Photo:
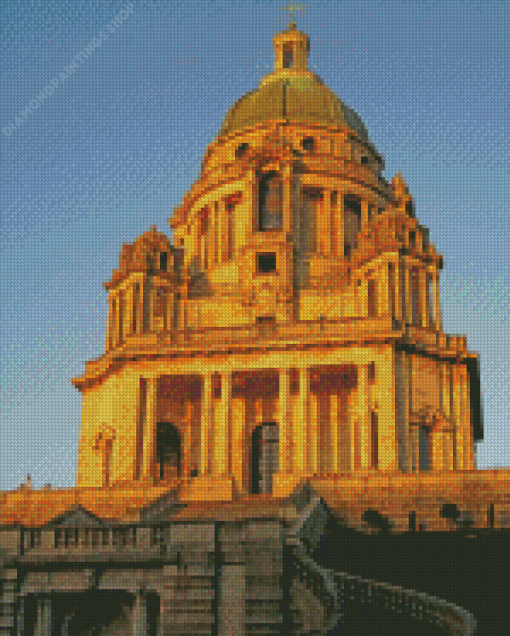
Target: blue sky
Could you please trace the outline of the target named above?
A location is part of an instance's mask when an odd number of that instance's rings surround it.
[[[73,486],[81,416],[81,398],[69,378],[83,374],[85,361],[103,353],[107,295],[102,285],[117,265],[119,249],[154,224],[171,236],[167,219],[199,173],[201,158],[233,102],[256,86],[273,65],[272,36],[289,22],[284,0],[264,1],[108,2],[3,0],[0,6],[2,33],[0,139],[2,156],[0,266],[0,489],[14,488],[31,472],[34,485]],[[506,1],[324,1],[307,1],[306,10],[295,21],[311,38],[311,67],[330,88],[361,115],[377,148],[385,158],[387,180],[401,169],[414,197],[418,217],[445,258],[440,291],[446,333],[467,334],[469,349],[480,352],[486,440],[478,448],[478,467],[510,466],[510,426],[504,402],[510,394],[509,267],[509,51],[510,3]]]

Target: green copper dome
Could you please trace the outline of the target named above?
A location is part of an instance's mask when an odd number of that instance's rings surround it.
[[[293,73],[284,69],[267,76],[262,81],[257,89],[246,94],[231,107],[226,115],[219,134],[224,135],[274,119],[285,119],[308,123],[317,123],[327,125],[348,127],[354,130],[366,141],[370,141],[367,130],[360,116],[335,95],[318,76],[309,71]]]

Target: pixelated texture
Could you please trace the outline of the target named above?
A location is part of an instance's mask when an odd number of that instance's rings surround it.
[[[507,216],[497,214],[503,203],[504,110],[500,103],[505,48],[500,37],[508,6],[452,3],[435,7],[409,2],[381,6],[368,2],[326,6],[313,3],[286,28],[273,3],[159,3],[46,5],[4,4],[7,119],[2,122],[2,144],[7,150],[3,236],[5,318],[2,327],[5,356],[3,392],[8,425],[2,433],[0,512],[0,631],[37,634],[86,632],[195,634],[290,633],[357,633],[377,627],[386,633],[462,634],[481,633],[494,634],[501,624],[509,577],[500,560],[510,523],[510,470],[482,470],[477,444],[489,441],[483,464],[506,463],[501,398],[508,383],[505,366],[497,364],[508,340],[503,240],[508,238]],[[487,84],[491,84],[491,140],[479,134],[489,123],[480,113]],[[470,542],[471,584],[451,575],[465,563]],[[454,267],[442,273],[443,258],[429,238],[428,225]],[[465,336],[448,334],[445,323],[466,327],[472,351]],[[407,178],[388,155],[388,180],[382,154],[393,148]],[[491,42],[480,40],[480,25],[491,25]],[[106,316],[98,294],[102,283],[107,295]],[[420,575],[433,564],[435,577]],[[470,52],[459,48],[469,35]],[[74,388],[60,385],[72,375]],[[289,14],[306,8],[289,4]]]

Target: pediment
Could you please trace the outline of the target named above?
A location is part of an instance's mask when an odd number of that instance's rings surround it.
[[[104,527],[108,525],[95,515],[81,506],[78,506],[68,511],[51,521],[49,525],[56,528],[77,527]]]

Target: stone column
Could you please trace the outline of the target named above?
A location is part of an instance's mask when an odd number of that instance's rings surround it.
[[[228,225],[226,217],[226,208],[225,199],[222,195],[217,202],[218,206],[218,227],[217,232],[218,248],[218,261],[220,264],[226,261],[227,257],[227,238],[226,233],[228,230]]]
[[[174,300],[175,296],[173,291],[170,287],[166,295],[166,306],[165,310],[166,314],[166,322],[165,320],[166,327],[166,331],[171,331],[174,327]]]
[[[403,271],[405,295],[405,303],[404,310],[405,322],[412,324],[413,316],[413,302],[411,286],[411,278],[409,264],[405,261],[402,265]]]
[[[421,299],[422,309],[422,326],[428,328],[432,327],[432,317],[430,316],[429,305],[429,279],[426,271],[420,271],[420,285],[422,293]]]
[[[144,329],[144,305],[145,283],[145,277],[139,284],[139,292],[136,298],[137,302],[135,309],[137,317],[136,324],[136,333],[139,334],[143,333]]]
[[[52,631],[51,626],[52,619],[51,612],[51,599],[48,597],[43,597],[38,599],[37,606],[37,620],[35,628],[35,636],[51,636]]]
[[[338,393],[332,393],[329,397],[330,402],[329,417],[329,434],[328,439],[329,445],[328,472],[333,473],[338,473],[338,404],[339,398]]]
[[[111,292],[108,299],[109,303],[109,307],[107,321],[106,347],[107,352],[115,346],[115,332],[114,313],[113,309],[114,305],[114,298]]]
[[[229,473],[231,468],[230,447],[231,449],[231,417],[232,407],[231,403],[232,399],[232,371],[226,371],[221,374],[221,396],[220,415],[216,431],[214,447],[215,461],[214,469],[217,474],[222,474]]]
[[[395,390],[395,354],[390,346],[384,351],[384,355],[380,357],[377,363],[377,392],[379,435],[379,469],[387,471],[398,471],[396,435]]]
[[[158,377],[153,378],[146,378],[146,393],[145,420],[143,424],[143,445],[142,468],[142,475],[144,479],[155,477],[156,444],[157,428],[157,389]]]
[[[132,614],[132,636],[146,636],[148,632],[147,600],[146,592],[142,589],[136,590]]]
[[[201,407],[201,445],[200,474],[205,475],[210,472],[211,441],[211,436],[213,420],[213,404],[212,393],[213,373],[207,373],[202,376],[203,380]]]
[[[368,202],[362,200],[361,203],[361,229],[363,230],[366,226],[368,223],[368,212],[369,206]]]
[[[292,188],[293,174],[292,165],[284,165],[282,172],[283,198],[282,212],[283,220],[283,230],[287,235],[292,236],[293,232],[293,217],[292,194]]]
[[[394,287],[395,309],[395,319],[402,320],[402,305],[401,282],[401,273],[400,266],[398,261],[393,262],[393,279]]]
[[[454,469],[457,470],[464,470],[464,443],[461,412],[461,392],[458,369],[458,365],[453,364],[451,367],[451,371],[452,411],[451,416],[454,423],[455,464]]]
[[[133,304],[134,290],[132,282],[126,289],[125,298],[125,320],[124,331],[125,335],[131,334],[134,332],[133,327]]]
[[[319,425],[319,402],[317,394],[309,394],[309,408],[308,447],[308,472],[314,474],[318,474],[319,464],[319,433],[318,429]]]
[[[442,330],[442,323],[440,311],[439,281],[439,274],[435,273],[432,278],[433,309],[434,317],[434,325],[436,330]]]
[[[344,192],[338,190],[337,195],[337,204],[335,214],[334,233],[335,231],[335,256],[339,258],[344,258],[344,232],[345,228],[344,205]]]
[[[193,402],[189,399],[185,401],[185,412],[183,436],[182,447],[182,467],[181,476],[187,479],[190,475],[191,447],[191,438],[193,414]]]
[[[323,189],[323,199],[321,213],[318,219],[319,254],[326,256],[331,256],[331,197],[332,193],[330,189]]]
[[[291,469],[291,464],[288,452],[289,434],[289,426],[291,402],[290,390],[291,374],[291,370],[287,368],[281,368],[279,371],[279,472],[286,472]]]
[[[298,420],[295,424],[294,438],[296,457],[296,467],[298,471],[304,472],[309,469],[305,450],[307,444],[306,433],[308,427],[309,419],[310,383],[310,372],[309,368],[299,368],[299,387],[298,410]]]
[[[156,329],[155,312],[157,294],[159,287],[155,285],[152,279],[149,294],[149,301],[150,305],[149,306],[150,316],[149,320],[150,328],[149,326],[150,331],[154,331]]]
[[[120,291],[115,295],[116,307],[116,314],[115,335],[115,339],[117,345],[121,344],[121,338],[122,328],[121,324],[122,316],[122,310],[121,293]]]
[[[359,436],[359,444],[360,468],[370,468],[370,432],[369,430],[370,422],[368,390],[368,365],[357,365],[357,372],[358,381],[357,388],[357,416]]]
[[[215,265],[218,261],[218,202],[216,201],[210,205],[211,213],[211,243],[210,260],[210,265]]]
[[[412,468],[411,463],[409,439],[409,386],[407,354],[403,351],[395,353],[395,389],[396,421],[398,440],[398,447],[399,469],[403,472],[411,472]]]
[[[469,378],[466,365],[461,363],[458,369],[460,385],[461,419],[461,426],[462,430],[464,447],[463,460],[463,464],[464,470],[472,470],[474,465],[473,446],[473,432],[471,424],[470,399],[469,392]]]
[[[391,315],[391,303],[390,284],[389,263],[383,263],[379,271],[379,275],[377,277],[378,282],[377,289],[377,294],[378,310],[376,313],[376,317],[378,316]]]

